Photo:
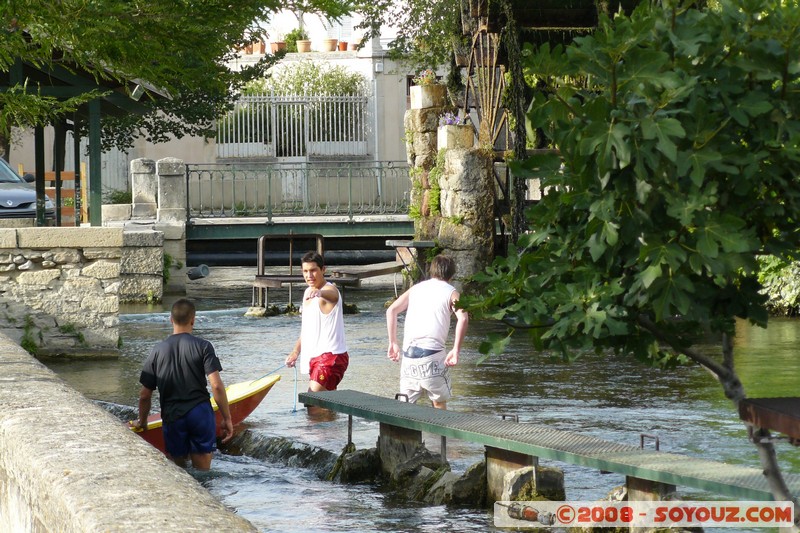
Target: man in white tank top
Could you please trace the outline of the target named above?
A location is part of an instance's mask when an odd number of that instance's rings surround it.
[[[466,334],[469,320],[468,314],[462,309],[456,309],[455,305],[461,295],[449,282],[455,274],[454,260],[440,254],[432,260],[429,270],[430,279],[416,284],[398,298],[386,311],[389,344],[387,355],[392,361],[401,361],[400,393],[407,396],[409,402],[414,403],[425,391],[436,408],[446,409],[446,402],[452,396],[448,367],[458,364],[461,345]],[[447,353],[445,345],[450,326],[450,319],[454,312],[457,318],[453,348]],[[402,353],[397,340],[397,316],[405,311],[406,315]]]
[[[337,287],[324,279],[325,267],[323,257],[316,252],[307,252],[302,259],[302,269],[304,278],[308,286],[303,295],[301,333],[292,351],[285,361],[286,366],[294,367],[299,356],[301,373],[309,376],[309,391],[335,390],[342,379],[349,363],[344,328],[342,299]]]

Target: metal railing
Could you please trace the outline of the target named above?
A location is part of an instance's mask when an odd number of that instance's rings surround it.
[[[406,162],[378,161],[329,162],[242,164],[203,164],[187,165],[187,210],[189,218],[246,217],[307,216],[322,215],[364,215],[407,214],[411,185]]]
[[[337,156],[360,156],[369,154],[369,113],[371,99],[370,95],[321,95],[313,94],[281,95],[267,93],[242,96],[231,111],[217,123],[216,150],[218,158]]]

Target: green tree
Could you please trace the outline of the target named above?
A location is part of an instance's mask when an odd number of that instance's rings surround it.
[[[233,97],[246,81],[262,76],[271,61],[269,56],[257,64],[235,72],[225,66],[245,45],[263,37],[260,23],[279,10],[300,8],[304,11],[335,18],[349,12],[351,5],[347,0],[310,0],[283,2],[276,0],[241,0],[232,10],[230,2],[218,0],[158,0],[123,2],[112,0],[24,0],[11,0],[0,5],[0,18],[5,28],[0,34],[0,73],[9,74],[18,60],[41,67],[61,66],[85,71],[98,80],[123,87],[126,80],[145,80],[147,85],[170,98],[142,98],[151,111],[142,116],[103,117],[103,148],[114,145],[126,149],[138,135],[151,142],[167,141],[171,135],[213,135],[215,119],[230,107]],[[37,93],[37,88],[21,80],[7,91],[0,93],[0,141],[8,139],[11,126],[41,125],[61,116],[98,94],[63,100],[57,106]]]
[[[528,329],[539,347],[557,350],[572,358],[587,349],[608,350],[663,366],[688,361],[701,365],[715,377],[735,405],[746,396],[734,366],[732,341],[737,317],[765,327],[768,319],[756,257],[767,254],[782,258],[800,248],[798,225],[800,218],[800,12],[796,0],[723,0],[718,9],[700,10],[681,0],[665,0],[660,8],[645,2],[629,17],[603,18],[595,34],[579,38],[569,48],[527,47],[526,74],[540,82],[528,115],[531,128],[541,128],[557,152],[513,164],[517,177],[540,177],[544,198],[529,211],[530,231],[519,239],[514,250],[478,276],[482,296],[465,297],[465,305],[476,314],[505,321],[517,329]],[[793,500],[780,474],[772,443],[763,440],[755,445],[776,499]],[[721,337],[721,354],[698,349],[699,340],[709,331]],[[482,349],[501,351],[509,336],[492,337]]]
[[[405,60],[416,69],[436,68],[442,65],[449,65],[453,54],[453,44],[461,42],[462,29],[461,22],[461,0],[441,1],[401,0],[378,0],[364,5],[361,9],[364,15],[365,39],[380,35],[381,28],[390,27],[397,27],[397,36],[389,45],[390,57]]]

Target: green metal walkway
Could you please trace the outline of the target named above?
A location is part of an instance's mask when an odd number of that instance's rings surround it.
[[[758,469],[675,454],[649,450],[534,424],[521,423],[488,416],[437,409],[350,390],[299,393],[299,402],[402,428],[427,432],[545,459],[554,460],[661,483],[694,488],[737,499],[769,501],[773,499],[766,479]],[[800,494],[800,475],[786,475],[786,482],[793,494]]]

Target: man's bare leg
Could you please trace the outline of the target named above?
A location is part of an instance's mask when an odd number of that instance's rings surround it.
[[[200,470],[206,471],[210,470],[212,459],[212,453],[192,453],[190,454],[192,465],[195,469]]]
[[[328,409],[322,407],[306,405],[308,416],[317,421],[328,421],[336,419],[336,413]],[[318,382],[311,380],[309,382],[309,392],[318,392],[328,390]]]

